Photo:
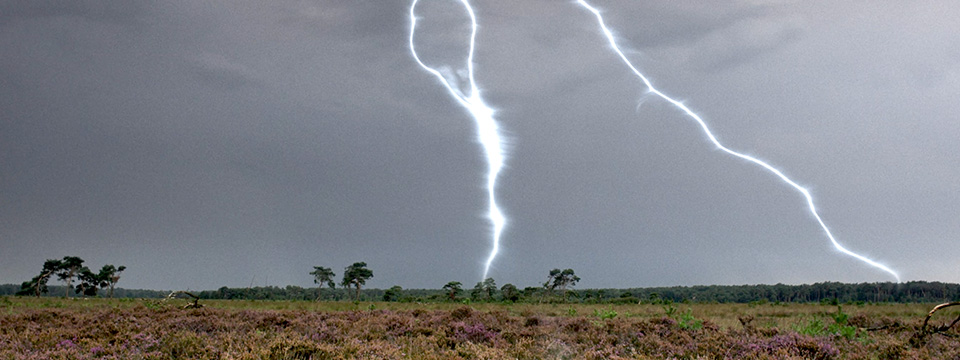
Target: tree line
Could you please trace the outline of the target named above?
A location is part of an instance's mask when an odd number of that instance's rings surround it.
[[[688,302],[707,303],[791,302],[796,303],[819,303],[942,302],[960,299],[960,284],[918,281],[903,283],[870,283],[850,284],[831,282],[800,285],[735,285],[685,286],[615,289],[572,289],[581,280],[572,269],[553,269],[548,272],[545,282],[537,286],[521,288],[509,283],[498,287],[494,278],[483,279],[468,290],[460,281],[450,281],[436,289],[405,289],[397,285],[386,289],[364,289],[367,280],[373,277],[373,272],[365,262],[356,262],[344,268],[340,282],[331,268],[316,265],[310,273],[318,287],[311,289],[297,286],[275,287],[222,288],[197,293],[202,299],[295,300],[337,301],[344,300],[438,302],[612,303],[619,304]],[[0,295],[12,295],[43,296],[52,290],[61,291],[67,297],[71,291],[82,296],[96,296],[99,290],[107,290],[107,297],[164,297],[169,291],[114,289],[125,266],[104,265],[98,272],[91,271],[79,257],[68,256],[58,260],[46,260],[39,275],[19,285],[0,285]],[[47,286],[52,276],[63,282],[63,286]]]
[[[512,284],[497,287],[492,279],[481,282],[472,288],[465,288],[457,281],[448,282],[439,289],[404,289],[399,286],[383,289],[361,289],[359,299],[366,301],[431,302],[503,302],[526,303],[651,304],[691,302],[696,303],[810,303],[844,304],[851,303],[939,303],[960,299],[960,284],[922,281],[902,283],[867,283],[851,284],[830,282],[800,285],[739,285],[685,286],[614,289],[566,289],[565,294],[561,288],[537,286],[520,288]],[[325,301],[356,300],[356,289],[340,288],[324,288],[319,295],[317,289],[294,286],[272,287],[233,288],[223,287],[217,290],[202,291],[198,295],[205,299],[292,300],[314,301],[318,299]]]

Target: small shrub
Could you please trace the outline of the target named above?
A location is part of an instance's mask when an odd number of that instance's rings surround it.
[[[692,309],[688,308],[686,312],[680,314],[676,319],[680,328],[691,330],[700,330],[703,326],[703,321],[697,318],[692,315]]]
[[[795,330],[799,333],[804,335],[813,336],[822,336],[826,334],[825,327],[823,323],[820,318],[813,318],[804,323],[795,326]]]
[[[594,316],[598,317],[600,320],[604,320],[613,319],[617,317],[618,313],[612,309],[595,309],[594,312]]]

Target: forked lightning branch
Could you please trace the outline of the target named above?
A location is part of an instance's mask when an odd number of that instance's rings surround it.
[[[473,59],[477,26],[477,21],[474,10],[468,0],[458,0],[469,15],[471,26],[469,49],[464,65],[469,88],[465,90],[453,86],[450,79],[436,69],[427,65],[419,58],[415,46],[415,36],[417,19],[415,11],[419,0],[414,0],[410,7],[410,28],[409,47],[414,59],[422,68],[435,76],[446,88],[451,96],[470,113],[476,122],[479,141],[482,145],[488,162],[487,191],[489,199],[489,217],[492,228],[492,250],[484,266],[483,278],[487,277],[490,267],[499,250],[500,237],[506,220],[496,203],[496,179],[503,165],[505,155],[502,146],[502,141],[494,115],[494,110],[485,104],[475,80]],[[839,243],[819,214],[810,191],[788,177],[779,169],[760,159],[729,149],[718,140],[701,117],[684,104],[668,96],[653,86],[651,81],[630,61],[620,48],[612,31],[607,27],[601,11],[584,0],[576,0],[576,3],[595,17],[600,31],[613,51],[630,71],[647,87],[647,92],[667,102],[691,119],[697,122],[712,144],[729,155],[736,157],[763,168],[802,195],[809,211],[833,246],[839,251],[880,270],[887,272],[900,282],[900,276],[888,267],[864,256],[849,250]]]

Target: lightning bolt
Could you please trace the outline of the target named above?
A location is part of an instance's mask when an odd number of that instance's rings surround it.
[[[875,261],[853,252],[842,246],[835,238],[817,211],[815,204],[809,190],[803,187],[788,177],[780,170],[759,159],[731,150],[720,143],[702,118],[682,103],[666,95],[654,87],[649,79],[645,76],[631,63],[617,44],[614,35],[608,28],[599,10],[583,0],[576,0],[578,4],[595,15],[600,28],[612,48],[623,62],[645,85],[648,89],[648,94],[652,94],[668,102],[698,123],[711,142],[719,149],[731,155],[755,164],[765,169],[802,194],[806,201],[809,210],[833,245],[837,250],[894,276],[899,284],[901,278],[895,271]]]
[[[415,11],[418,0],[413,0],[409,10],[410,23],[409,46],[412,56],[419,66],[436,77],[447,90],[452,97],[472,115],[477,127],[477,138],[483,149],[488,165],[486,188],[489,203],[488,216],[492,229],[492,249],[486,261],[482,279],[486,279],[491,265],[499,250],[500,236],[506,224],[506,218],[497,205],[496,198],[496,184],[497,178],[504,165],[505,155],[502,147],[503,141],[499,132],[499,127],[494,116],[495,110],[485,104],[475,80],[473,59],[474,55],[476,34],[478,26],[474,11],[468,0],[460,0],[469,16],[471,23],[471,33],[469,43],[469,52],[466,60],[467,78],[469,88],[466,93],[458,87],[453,85],[450,81],[456,81],[456,75],[448,74],[451,78],[446,77],[442,72],[425,64],[419,57],[416,51],[414,40],[415,36],[417,19]]]

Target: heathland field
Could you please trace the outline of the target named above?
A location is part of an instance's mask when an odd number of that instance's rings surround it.
[[[941,332],[921,331],[922,320],[934,304],[875,304],[853,305],[775,304],[662,304],[658,305],[498,304],[411,303],[201,300],[201,309],[182,309],[187,301],[34,298],[0,297],[0,359],[487,359],[895,359],[899,358],[960,359],[960,341],[955,328]],[[937,313],[930,323],[936,326],[951,322],[958,314],[950,308]]]

